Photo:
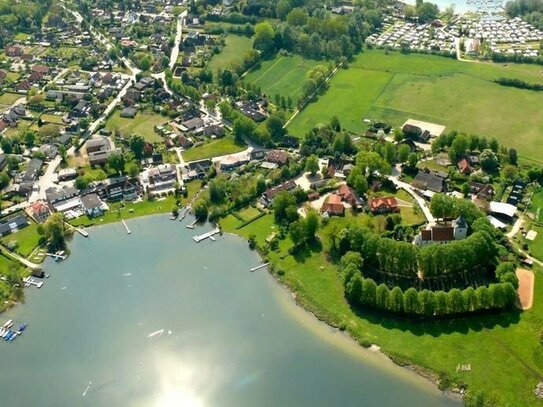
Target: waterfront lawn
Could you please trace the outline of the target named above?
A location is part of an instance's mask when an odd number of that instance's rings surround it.
[[[275,231],[276,231],[276,227],[274,223],[274,218],[272,214],[268,214],[263,216],[240,229],[236,229],[236,227],[240,226],[242,222],[235,218],[234,216],[230,215],[220,220],[220,225],[224,231],[237,234],[247,239],[252,235],[256,236],[256,241],[259,246],[263,246],[267,237]]]
[[[543,348],[539,341],[543,311],[543,302],[536,300],[532,309],[524,312],[512,311],[494,315],[484,315],[430,322],[414,321],[361,309],[352,309],[344,298],[342,283],[335,265],[331,264],[327,256],[329,245],[326,230],[320,232],[322,247],[318,245],[294,256],[288,255],[289,239],[282,240],[277,251],[270,251],[268,257],[277,272],[283,275],[277,277],[295,292],[297,300],[307,309],[332,325],[344,327],[358,342],[366,346],[376,344],[399,364],[415,364],[423,371],[433,372],[459,384],[466,384],[471,392],[483,390],[487,396],[495,400],[495,405],[537,405],[533,391],[543,376]],[[221,223],[226,231],[236,233],[244,237],[255,234],[258,243],[262,244],[273,228],[273,215],[268,215],[239,230],[226,230],[226,224]],[[543,278],[537,269],[535,289],[535,299],[543,297]],[[457,372],[457,365],[471,364],[471,372]],[[347,220],[332,218],[328,225],[338,222],[344,225]]]
[[[243,80],[261,88],[262,92],[268,95],[273,99],[274,95],[278,94],[286,98],[290,95],[294,104],[302,94],[303,88],[303,84],[306,79],[307,72],[319,64],[319,61],[305,59],[298,55],[290,56],[283,56],[279,55],[273,59],[263,61],[258,69],[250,72]]]
[[[252,44],[253,42],[251,38],[244,36],[230,34],[225,37],[226,44],[222,49],[220,53],[212,57],[207,66],[208,69],[212,71],[215,76],[217,71],[229,68],[234,64],[240,61],[243,55],[252,49]]]
[[[261,213],[258,209],[252,206],[249,206],[237,212],[238,216],[240,216],[244,221],[248,221],[260,215]]]
[[[154,127],[157,125],[162,125],[168,122],[168,118],[154,113],[147,113],[139,112],[134,119],[124,118],[119,117],[121,112],[117,111],[106,121],[106,127],[108,130],[121,132],[120,133],[125,136],[129,136],[136,133],[144,137],[145,140],[152,143],[162,141],[162,137],[154,131]]]
[[[246,144],[237,143],[233,136],[227,136],[220,139],[212,140],[200,146],[187,149],[182,152],[183,159],[187,162],[235,153],[242,151],[246,148]]]
[[[118,222],[122,219],[128,219],[155,214],[170,213],[175,206],[175,198],[173,194],[166,197],[150,201],[144,200],[140,202],[130,203],[115,203],[109,204],[110,208],[102,217],[90,218],[86,215],[70,221],[73,226],[90,226]],[[186,184],[188,195],[186,198],[181,196],[181,205],[185,205],[201,188],[201,183],[197,179]]]
[[[543,95],[537,92],[498,85],[492,81],[500,77],[515,78],[538,84],[541,80],[541,67],[527,64],[464,63],[451,59],[429,55],[413,54],[405,55],[394,51],[387,55],[382,50],[368,50],[357,57],[348,70],[340,70],[332,80],[326,94],[310,105],[290,124],[289,131],[294,135],[303,136],[315,125],[337,115],[344,128],[361,134],[366,128],[363,118],[388,121],[394,126],[399,126],[408,118],[420,119],[446,125],[448,130],[452,129],[495,137],[508,147],[515,147],[522,158],[540,162],[543,149],[537,139],[543,131],[543,121],[533,119],[541,114],[539,107],[543,102]]]
[[[30,225],[16,232],[6,236],[1,239],[2,245],[8,245],[10,241],[16,241],[18,245],[16,251],[16,252],[25,257],[29,256],[39,244],[40,236],[37,231],[38,225],[32,222]]]

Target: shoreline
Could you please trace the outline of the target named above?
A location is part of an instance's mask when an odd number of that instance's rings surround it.
[[[294,288],[281,279],[269,266],[267,272],[277,290],[274,295],[286,312],[314,334],[317,334],[320,338],[345,352],[351,353],[358,357],[362,358],[365,362],[374,364],[378,358],[390,365],[385,367],[380,364],[379,368],[386,369],[388,374],[403,375],[413,381],[418,381],[417,385],[427,387],[424,391],[431,391],[454,400],[461,402],[463,398],[461,394],[448,389],[440,390],[438,386],[437,373],[406,360],[407,364],[401,363],[393,357],[384,352],[378,344],[371,344],[367,347],[358,342],[348,330],[342,330],[331,321],[322,315],[309,303],[300,299]],[[122,225],[121,219],[103,224],[96,224],[84,227],[85,230],[103,226]],[[167,215],[167,211],[163,213],[146,214],[137,216],[129,219],[135,219],[153,216],[157,217]],[[246,243],[248,242],[244,237],[232,232],[225,232],[221,229],[224,235],[232,236]],[[257,248],[254,250],[262,262],[266,261]],[[1,312],[5,312],[25,302],[13,303],[13,305]],[[316,332],[327,328],[332,332]],[[67,241],[68,245],[74,237]],[[270,265],[275,266],[272,261]]]

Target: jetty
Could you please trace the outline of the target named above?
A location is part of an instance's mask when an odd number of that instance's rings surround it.
[[[220,233],[220,229],[218,227],[208,232],[201,235],[194,236],[193,239],[196,243],[198,243],[208,238],[212,239],[211,240],[215,240],[213,237],[213,239],[211,238],[215,235]]]
[[[188,213],[190,209],[190,206],[186,206],[186,207],[182,209],[182,211],[180,215],[179,221],[181,221],[185,218]]]
[[[79,228],[75,228],[75,231],[79,233],[81,235],[86,238],[89,236],[88,232],[83,229]]]
[[[194,229],[194,227],[197,223],[198,221],[196,218],[194,221],[189,224],[185,225],[185,227],[190,229]]]
[[[68,257],[61,252],[56,252],[58,253],[46,253],[46,255],[51,257],[56,260],[54,261],[64,260]]]
[[[43,286],[44,282],[40,281],[38,281],[32,277],[25,277],[23,280],[24,284],[25,282],[25,287],[28,287],[32,285],[37,286],[35,287],[40,288]]]
[[[250,271],[253,272],[265,267],[269,265],[269,263],[265,263],[263,264],[262,264],[258,266],[251,268]]]
[[[122,223],[124,226],[126,230],[127,234],[131,234],[131,231],[128,227],[124,219],[121,219]]]

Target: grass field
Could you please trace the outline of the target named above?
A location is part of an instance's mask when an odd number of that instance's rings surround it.
[[[12,93],[7,92],[1,95],[0,96],[0,105],[8,106],[13,104],[16,101],[22,97],[24,97],[24,95],[13,93]]]
[[[44,114],[40,117],[43,122],[56,124],[63,125],[62,116],[49,114]]]
[[[207,66],[207,68],[215,74],[218,69],[225,69],[230,67],[234,63],[240,60],[241,57],[252,48],[252,39],[248,37],[230,34],[225,37],[226,44],[220,53],[212,57]]]
[[[246,145],[236,143],[234,137],[230,136],[225,137],[217,140],[214,140],[200,146],[191,148],[182,152],[183,159],[186,161],[193,161],[212,157],[225,155],[239,152],[245,149]]]
[[[317,61],[304,59],[300,56],[297,55],[293,56],[278,56],[271,60],[264,61],[259,69],[251,72],[243,80],[252,83],[261,88],[264,93],[272,97],[276,94],[286,97],[290,96],[295,103],[302,94],[303,86],[307,72],[320,63]]]
[[[5,246],[11,241],[16,241],[18,245],[16,252],[27,258],[38,245],[40,237],[37,231],[37,224],[31,223],[30,225],[16,232],[2,238],[2,242]]]
[[[534,215],[534,219],[539,222],[543,222],[543,189],[537,189],[539,190],[535,191],[532,197],[531,201],[530,210]]]
[[[106,129],[114,131],[119,131],[124,135],[129,136],[135,133],[139,134],[144,137],[145,140],[151,142],[161,142],[162,140],[161,136],[154,131],[154,126],[165,124],[168,120],[166,117],[152,113],[143,113],[139,112],[134,119],[124,118],[119,117],[121,112],[117,111],[106,121]]]
[[[541,83],[543,68],[534,65],[522,64],[465,63],[441,57],[416,54],[405,55],[393,52],[388,55],[379,50],[371,50],[362,54],[353,62],[348,70],[340,70],[332,80],[328,91],[315,102],[309,105],[290,125],[289,130],[294,135],[303,136],[315,125],[337,115],[345,128],[359,133],[366,129],[362,119],[385,120],[396,126],[401,125],[408,118],[420,119],[446,125],[448,130],[455,129],[471,133],[496,137],[507,146],[517,148],[521,157],[542,162],[541,155],[543,149],[537,139],[543,131],[543,121],[534,119],[542,114],[543,93],[501,86],[491,81],[500,77],[518,78],[533,83]]]
[[[536,238],[532,241],[527,240],[530,252],[530,254],[539,259],[543,259],[543,227],[532,225],[531,229],[537,232]]]
[[[512,311],[500,314],[422,323],[399,318],[388,317],[368,311],[352,309],[344,299],[342,283],[335,267],[327,259],[328,241],[324,230],[320,234],[324,248],[318,245],[294,257],[287,253],[291,244],[288,238],[280,242],[278,251],[271,251],[268,256],[276,271],[281,270],[285,274],[279,279],[295,291],[297,300],[307,309],[315,313],[319,318],[337,326],[343,325],[359,343],[376,344],[400,364],[413,364],[436,373],[443,373],[457,383],[465,383],[470,391],[484,390],[485,394],[496,401],[493,405],[527,406],[539,405],[532,391],[543,376],[543,347],[539,341],[543,311],[543,302],[536,300],[532,309],[522,312]],[[273,215],[267,215],[237,231],[228,228],[230,222],[220,222],[226,231],[236,233],[246,238],[253,233],[260,245],[273,229]],[[535,299],[543,296],[543,276],[536,272]],[[458,364],[471,364],[470,372],[456,371]],[[329,222],[345,222],[345,219],[333,219]]]

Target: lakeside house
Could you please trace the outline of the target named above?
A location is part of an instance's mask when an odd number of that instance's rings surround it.
[[[289,180],[275,187],[269,189],[262,194],[260,202],[266,207],[270,207],[273,203],[275,196],[281,192],[291,192],[297,188],[297,184],[293,180]]]

